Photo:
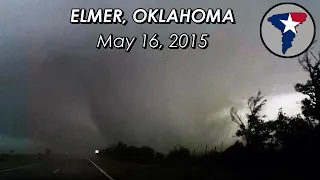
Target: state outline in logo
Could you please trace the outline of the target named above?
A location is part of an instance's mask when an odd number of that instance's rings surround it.
[[[271,7],[266,11],[261,20],[260,25],[260,38],[262,42],[266,49],[274,55],[283,58],[293,58],[301,55],[307,51],[312,45],[314,41],[316,34],[316,27],[314,19],[310,12],[305,8],[301,5],[296,3],[290,2],[281,2],[283,3],[279,3]],[[266,19],[270,18],[268,17],[266,18],[267,15],[273,10],[280,6],[284,6],[283,5],[295,6],[303,10],[307,15],[307,17],[305,21],[307,21],[308,16],[313,26],[313,31],[310,43],[302,50],[292,55],[285,55],[285,53],[278,53],[273,50],[268,45],[265,41],[264,36],[262,32],[264,23],[267,22],[271,24],[273,27],[272,23],[267,21]],[[294,37],[291,43],[292,43],[292,46],[287,49],[293,48],[292,47],[294,42],[298,35]],[[292,12],[288,11],[290,12],[283,12],[282,14],[288,13],[290,14]],[[304,22],[300,24],[298,25],[303,25]],[[283,43],[281,39],[280,43]],[[282,46],[282,44],[278,44],[281,46]],[[275,26],[274,29],[276,29]]]

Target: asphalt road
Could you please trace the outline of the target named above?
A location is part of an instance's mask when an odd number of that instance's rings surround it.
[[[0,171],[0,180],[110,180],[114,180],[98,166],[92,161],[90,159],[74,157],[69,157],[67,158],[56,158],[42,162],[34,164],[30,164],[25,166],[17,167],[5,170]]]

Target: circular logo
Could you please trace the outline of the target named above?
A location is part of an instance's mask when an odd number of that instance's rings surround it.
[[[272,53],[277,56],[284,58],[291,58],[296,57],[302,54],[309,49],[313,42],[315,37],[315,23],[313,18],[309,12],[303,7],[295,3],[280,3],[270,8],[265,14],[262,19],[260,26],[260,36],[263,43],[266,48]]]

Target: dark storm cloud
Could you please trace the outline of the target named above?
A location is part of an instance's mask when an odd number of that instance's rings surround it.
[[[156,3],[155,1],[95,1],[90,3],[86,1],[60,1],[0,1],[1,41],[6,43],[1,45],[1,86],[8,89],[1,91],[2,107],[6,107],[6,111],[1,111],[1,137],[28,138],[33,142],[28,142],[30,146],[50,147],[65,151],[83,151],[92,150],[120,140],[135,145],[147,144],[160,150],[166,150],[178,142],[191,147],[199,147],[219,145],[223,141],[227,143],[231,142],[234,130],[228,115],[228,109],[262,88],[267,94],[293,92],[292,83],[305,78],[295,60],[280,60],[266,51],[259,39],[259,24],[264,12],[277,2],[235,1],[164,1]],[[119,7],[125,11],[125,15],[129,20],[132,10],[141,7],[174,8],[191,7],[234,8],[237,25],[136,25],[130,20],[127,26],[117,25],[73,25],[69,23],[70,9],[77,8]],[[95,46],[100,33],[107,35],[111,32],[115,35],[140,37],[143,32],[151,34],[155,32],[159,33],[163,42],[168,41],[166,37],[173,32],[199,33],[206,32],[211,34],[210,45],[207,50],[184,50],[178,51],[170,50],[158,51],[144,50],[139,47],[140,40],[130,53],[114,50],[97,50]],[[312,11],[316,3],[301,3]],[[27,92],[27,98],[17,96]],[[27,115],[19,114],[25,111]]]

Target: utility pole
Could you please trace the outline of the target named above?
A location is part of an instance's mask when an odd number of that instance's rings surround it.
[[[207,144],[205,150],[205,155],[207,155]]]

